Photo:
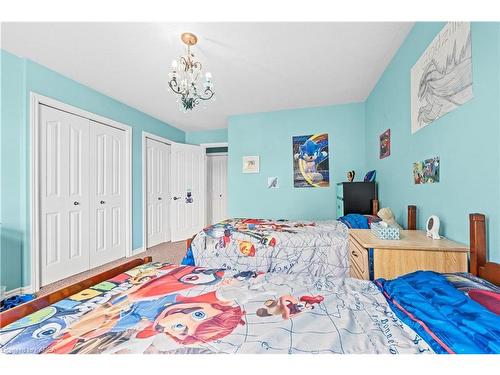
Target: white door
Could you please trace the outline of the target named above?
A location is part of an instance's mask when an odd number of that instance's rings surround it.
[[[125,134],[122,130],[90,120],[90,194],[90,228],[89,232],[90,254],[90,266],[95,267],[126,256],[126,237],[127,233],[125,209],[126,205],[125,182]]]
[[[169,187],[170,161],[170,146],[161,142],[147,138],[146,143],[147,152],[146,155],[146,164],[147,216],[147,248],[151,247],[163,242],[170,241],[169,208],[170,204]]]
[[[171,216],[171,241],[177,241],[184,240],[191,237],[201,230],[205,224],[205,198],[206,194],[205,159],[205,149],[199,146],[172,143],[171,148],[171,193],[172,197],[170,210]]]
[[[227,155],[213,155],[207,154],[207,198],[208,224],[211,225],[227,219]]]
[[[40,114],[40,230],[40,278],[42,286],[89,269],[89,244],[87,236],[89,227],[89,196],[88,192],[89,166],[89,120],[75,115],[46,106],[40,105]]]

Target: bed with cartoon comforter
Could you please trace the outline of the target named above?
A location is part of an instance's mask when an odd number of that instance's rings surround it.
[[[315,222],[305,221],[250,219],[237,218],[226,220],[206,228],[196,235],[192,241],[182,264],[214,268],[223,268],[238,271],[274,272],[292,274],[301,274],[317,276],[342,277],[348,276],[348,227],[337,220]]]
[[[13,354],[36,353],[365,353],[500,353],[500,317],[491,309],[498,305],[498,289],[490,284],[458,275],[445,276],[431,272],[416,272],[391,281],[379,280],[372,282],[347,278],[311,277],[273,273],[240,272],[156,263],[150,263],[135,268],[40,310],[5,327],[0,332],[0,352]],[[458,290],[453,283],[466,281],[467,290]],[[482,294],[480,299],[471,298],[472,292]]]

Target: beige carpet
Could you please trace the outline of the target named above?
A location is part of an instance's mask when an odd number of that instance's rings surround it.
[[[47,294],[64,287],[81,281],[106,270],[117,266],[130,260],[138,258],[143,258],[147,256],[152,256],[153,261],[174,263],[175,264],[179,264],[184,256],[186,251],[186,244],[185,240],[180,242],[166,242],[150,248],[148,250],[130,258],[123,258],[92,269],[42,287],[36,296],[39,296]]]

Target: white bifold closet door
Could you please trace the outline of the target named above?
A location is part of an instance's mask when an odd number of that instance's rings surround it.
[[[122,131],[58,109],[40,105],[40,270],[42,286],[122,257],[126,256],[126,239],[127,231],[125,219],[126,194],[124,189],[125,173],[125,137]]]
[[[89,164],[88,160],[89,146],[89,125],[87,119],[45,106],[41,106],[40,113],[40,144],[41,148],[40,161],[40,192],[41,200],[40,204],[41,254],[41,284],[46,285],[50,283],[89,269],[89,242],[88,238],[89,226]]]
[[[148,248],[164,242],[170,241],[170,219],[169,215],[170,197],[169,181],[170,179],[170,146],[164,143],[148,138],[146,138],[147,158],[146,162],[147,216],[147,246]]]
[[[89,233],[90,243],[90,268],[92,268],[126,256],[125,237],[126,230],[125,209],[125,147],[125,136],[123,131],[94,121],[89,120],[90,124],[90,152],[89,156],[90,162],[90,229]]]
[[[205,225],[206,216],[205,212],[206,190],[206,160],[205,149],[199,146],[190,145],[184,144],[172,143],[171,148],[171,192],[172,196],[170,209],[171,223],[171,241],[177,241],[184,240],[191,237],[201,230]]]
[[[211,225],[227,219],[227,155],[213,155],[207,154],[207,190],[208,200],[207,204],[208,218],[208,224]]]

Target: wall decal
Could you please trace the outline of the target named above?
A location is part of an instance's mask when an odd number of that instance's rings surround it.
[[[268,183],[267,181],[268,187],[268,188],[272,189],[276,189],[279,188],[279,184],[278,177],[268,177]]]
[[[242,160],[243,162],[242,169],[242,173],[259,173],[260,168],[259,161],[259,156],[243,156]]]
[[[411,126],[412,134],[439,118],[470,100],[473,96],[472,85],[472,56],[470,28],[470,22],[448,22],[427,48],[411,70],[411,107],[412,115]]]
[[[294,187],[329,187],[329,161],[328,134],[323,133],[321,134],[297,136],[292,137],[292,145],[294,164]]]
[[[391,138],[390,139],[391,133],[390,129],[387,129],[385,132],[380,135],[380,143],[379,147],[380,153],[380,159],[387,158],[390,154]]]
[[[420,162],[413,163],[413,173],[414,183],[417,184],[438,183],[440,178],[440,161],[439,157],[433,157],[435,158],[425,160]]]

